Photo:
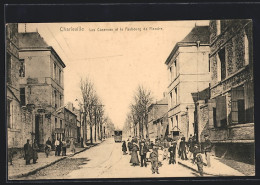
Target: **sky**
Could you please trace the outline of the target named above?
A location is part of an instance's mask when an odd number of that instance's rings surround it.
[[[97,93],[101,100],[107,114],[114,124],[116,128],[122,129],[128,112],[129,112],[129,106],[133,100],[133,97],[138,85],[142,85],[146,88],[151,90],[154,101],[158,101],[163,98],[163,92],[167,92],[168,78],[167,65],[166,67],[165,62],[176,43],[182,40],[191,30],[195,25],[208,25],[209,21],[149,21],[145,22],[116,22],[54,23],[35,23],[19,24],[19,32],[25,32],[25,24],[26,26],[26,32],[33,32],[38,31],[48,45],[52,46],[66,65],[64,72],[64,103],[71,102],[77,107],[78,103],[75,99],[81,99],[80,84],[80,79],[90,78],[94,84]]]

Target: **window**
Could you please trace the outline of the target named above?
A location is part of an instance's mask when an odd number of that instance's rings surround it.
[[[170,77],[169,78],[171,83],[173,79],[172,78],[172,67],[169,68],[170,72]]]
[[[208,59],[209,73],[210,71],[210,66],[211,68],[210,61],[210,53],[208,56],[209,61]]]
[[[175,105],[179,104],[178,103],[178,100],[177,87],[175,89]]]
[[[10,111],[11,107],[11,100],[7,100],[7,124],[8,128],[11,128],[11,109]]]
[[[213,119],[214,127],[221,128],[221,127],[225,127],[227,124],[227,117],[226,100],[226,96],[220,96],[216,97],[216,107],[217,108],[213,107]]]
[[[248,37],[246,33],[244,33],[244,46],[245,52],[244,50],[245,58],[245,66],[249,64],[249,44]]]
[[[11,83],[11,67],[12,61],[11,60],[11,56],[8,52],[6,56],[7,71],[7,83]]]
[[[57,108],[57,93],[55,89],[54,91],[54,96],[55,108]]]
[[[176,115],[176,125],[178,129],[178,115]]]
[[[221,49],[218,53],[218,78],[219,82],[220,80],[224,80],[226,77],[226,67],[225,52],[225,48]]]
[[[170,92],[170,107],[174,106],[173,105],[172,100],[173,99],[172,96],[172,92]]]
[[[19,62],[20,60],[19,73],[19,77],[25,77],[25,68],[24,59],[20,59]]]
[[[61,85],[61,70],[59,68],[59,82]]]
[[[245,110],[244,93],[244,87],[242,86],[238,86],[240,87],[233,88],[231,91],[231,99],[232,103],[231,104],[232,120],[232,124],[240,124],[245,123]]]
[[[171,118],[171,119],[172,129],[173,127],[173,118]]]
[[[174,78],[178,77],[177,76],[177,61],[175,59],[174,64]]]
[[[62,120],[60,120],[60,128],[62,128]]]
[[[216,35],[220,35],[221,31],[221,25],[220,20],[217,20],[216,23]]]
[[[21,106],[25,106],[26,105],[25,92],[25,88],[20,88],[20,102]]]
[[[55,128],[57,128],[57,118],[55,118]]]
[[[53,74],[53,78],[56,79],[56,67],[57,69],[55,62],[54,64],[54,69]]]
[[[60,106],[63,106],[62,101],[62,95],[60,95]]]

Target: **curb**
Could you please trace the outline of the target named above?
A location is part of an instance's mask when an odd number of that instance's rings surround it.
[[[89,149],[102,143],[104,141],[101,141],[101,142],[91,146],[87,147],[80,151],[76,152],[73,154],[66,156],[65,156],[50,163],[40,167],[29,172],[22,174],[10,176],[9,175],[8,180],[14,180],[18,178],[26,177],[30,175],[32,175],[39,171],[52,165],[56,163],[69,157],[73,157],[73,156],[85,151]]]

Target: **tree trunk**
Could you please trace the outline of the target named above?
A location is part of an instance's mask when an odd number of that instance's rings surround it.
[[[100,129],[101,139],[102,142],[103,138],[102,127],[102,122],[100,125]]]
[[[95,124],[95,143],[96,141],[96,122]]]
[[[146,134],[149,139],[149,135],[148,124],[148,116],[146,113],[145,120]]]

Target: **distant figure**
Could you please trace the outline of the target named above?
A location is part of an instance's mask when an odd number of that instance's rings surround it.
[[[159,150],[155,147],[154,147],[152,152],[150,154],[151,167],[152,173],[153,175],[156,171],[157,174],[159,174],[158,168],[159,168],[158,151]]]
[[[34,142],[32,146],[33,156],[33,164],[36,164],[38,157],[38,152],[39,148],[37,142],[37,140],[34,140]]]
[[[63,138],[62,145],[62,156],[66,156],[67,144],[66,140]]]
[[[45,149],[46,158],[47,156],[47,159],[49,155],[51,150],[51,146],[52,144],[50,140],[50,136],[46,142]]]
[[[207,166],[210,167],[211,166],[210,159],[211,152],[212,146],[210,139],[209,141],[209,136],[208,135],[204,135],[205,140],[203,148],[204,150],[207,163]]]
[[[140,144],[140,148],[139,153],[141,160],[141,167],[143,167],[143,164],[146,168],[147,166],[146,159],[146,155],[149,150],[146,144],[145,145],[145,141],[142,141]]]
[[[61,143],[59,137],[57,140],[56,138],[55,145],[55,156],[60,156],[61,148]]]
[[[163,145],[163,160],[168,160],[168,152],[169,144],[167,140],[165,138]]]
[[[31,158],[32,160],[32,148],[30,144],[30,140],[28,139],[27,138],[27,142],[24,146],[24,158],[26,161],[26,165],[29,165],[30,163]]]
[[[131,156],[130,163],[132,163],[132,166],[136,166],[139,165],[139,160],[138,156],[137,151],[139,151],[139,147],[137,146],[136,142],[133,142],[132,152]]]
[[[10,165],[13,165],[13,159],[14,153],[13,148],[9,148],[8,151],[8,162],[10,162]]]
[[[132,151],[133,145],[132,141],[128,141],[127,147],[128,146],[129,155],[131,155]]]
[[[127,151],[126,142],[124,140],[122,146],[123,155],[124,155],[128,154],[125,152]]]
[[[180,150],[181,159],[184,160],[188,160],[186,152],[186,148],[185,137],[182,137],[180,144],[179,150]]]
[[[174,140],[171,144],[171,145],[168,150],[170,154],[169,164],[176,164],[175,156],[176,152],[176,148],[177,142],[175,141]]]
[[[75,148],[75,142],[73,138],[71,138],[70,143],[70,151],[74,154],[76,149]]]

